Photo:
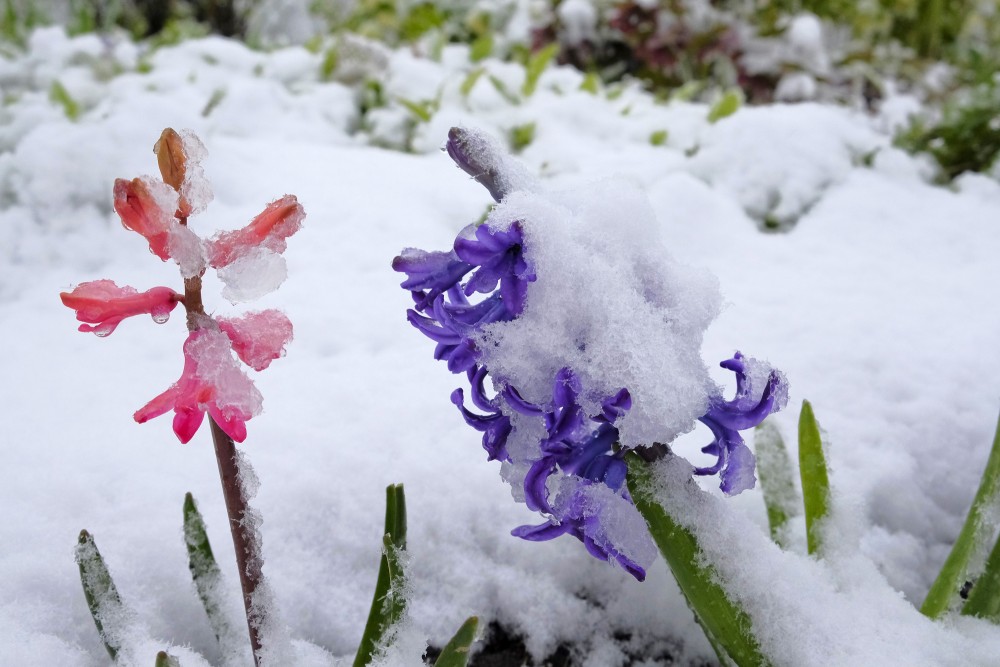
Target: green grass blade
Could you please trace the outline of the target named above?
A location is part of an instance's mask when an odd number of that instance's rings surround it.
[[[730,660],[743,667],[768,664],[749,629],[751,625],[750,619],[741,608],[728,598],[724,590],[717,582],[711,567],[702,562],[700,546],[694,534],[674,520],[652,496],[649,490],[652,485],[651,467],[635,454],[629,454],[626,458],[628,466],[627,484],[635,505],[645,520],[655,543],[666,561],[687,601],[723,664],[728,664]]]
[[[65,114],[69,120],[75,121],[79,118],[81,111],[79,104],[73,98],[65,87],[57,80],[52,82],[49,93],[49,97],[52,102],[60,105],[63,109]]]
[[[470,647],[475,640],[478,627],[478,618],[474,616],[466,620],[453,637],[445,646],[435,662],[433,667],[466,667],[470,657]]]
[[[806,525],[808,554],[816,554],[823,548],[820,532],[822,521],[829,513],[830,491],[828,472],[819,427],[814,415],[811,405],[808,401],[803,401],[799,422],[799,461]]]
[[[363,667],[370,664],[376,652],[382,644],[391,626],[400,618],[405,607],[405,598],[402,592],[403,580],[400,556],[405,549],[406,533],[406,518],[405,499],[402,485],[390,485],[386,490],[386,507],[383,543],[383,549],[372,603],[359,647],[353,665],[357,667]]]
[[[92,537],[87,531],[83,530],[80,534],[75,552],[75,557],[78,564],[85,597],[102,642],[113,661],[121,649],[122,628],[118,627],[126,620],[126,611],[110,573]]]
[[[537,87],[539,79],[551,60],[554,58],[558,51],[559,47],[559,43],[553,43],[542,49],[530,57],[526,66],[525,79],[521,90],[523,97],[529,97],[533,95]]]
[[[157,655],[155,660],[154,667],[181,667],[179,660],[164,651],[160,651]]]
[[[221,570],[216,561],[208,537],[204,520],[191,493],[186,493],[183,506],[183,520],[185,544],[187,549],[190,571],[198,593],[213,631],[220,644],[225,643],[232,633],[232,628],[224,612],[225,606],[220,598],[222,582]]]
[[[963,586],[976,573],[970,572],[970,562],[993,537],[996,527],[996,519],[986,518],[990,513],[995,514],[1000,494],[1000,423],[999,421],[990,454],[977,492],[962,529],[936,580],[932,585],[920,611],[932,619],[939,617],[951,607]]]
[[[984,572],[977,579],[973,586],[961,613],[992,621],[994,623],[1000,624],[1000,539],[995,544],[987,560]]]
[[[787,548],[786,538],[787,532],[786,528],[790,519],[799,515],[802,502],[794,482],[794,470],[782,436],[775,425],[769,421],[765,421],[756,428],[754,441],[755,445],[758,473],[768,518],[771,538],[780,546]]]

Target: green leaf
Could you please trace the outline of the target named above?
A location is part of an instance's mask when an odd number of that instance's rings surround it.
[[[460,92],[463,97],[468,97],[474,87],[485,71],[485,69],[481,67],[473,70],[467,75],[460,86]]]
[[[997,540],[987,560],[984,572],[976,580],[961,613],[992,621],[994,623],[1000,624],[1000,539]]]
[[[419,102],[415,102],[398,96],[397,100],[421,122],[429,122],[433,116],[433,114],[437,109],[437,103],[433,100],[424,100]]]
[[[782,436],[775,425],[768,420],[756,427],[754,440],[756,453],[757,469],[767,513],[771,538],[780,546],[786,548],[786,526],[791,518],[799,515],[802,502],[794,482],[794,470]]]
[[[653,132],[650,136],[649,141],[652,146],[661,146],[665,144],[667,140],[668,136],[668,130],[659,130]]]
[[[595,95],[599,92],[601,79],[596,72],[591,71],[586,74],[584,79],[579,87],[579,90],[585,91]]]
[[[320,76],[322,81],[329,81],[331,80],[339,62],[339,49],[335,46],[331,46],[325,53],[320,68]]]
[[[529,97],[534,94],[540,77],[549,63],[557,54],[559,47],[559,43],[552,43],[539,51],[530,57],[526,65],[525,80],[522,87],[522,96]]]
[[[519,152],[532,143],[535,137],[536,123],[531,122],[512,127],[509,132],[510,142],[512,147],[515,152]]]
[[[72,97],[64,86],[56,79],[51,85],[49,95],[50,101],[59,104],[63,109],[68,119],[72,121],[77,120],[81,112],[79,105]]]
[[[494,75],[489,74],[488,79],[494,87],[507,101],[513,105],[517,105],[520,104],[520,99],[507,88],[503,81]]]
[[[86,530],[81,530],[75,552],[75,558],[78,565],[85,598],[102,641],[113,661],[121,649],[122,629],[120,625],[127,618],[127,614],[111,575],[92,537]]]
[[[826,462],[819,428],[810,403],[804,399],[799,422],[799,462],[806,523],[808,554],[816,554],[822,548],[820,532],[822,520],[829,515],[829,482]]]
[[[751,623],[745,611],[727,596],[710,566],[704,563],[696,536],[672,517],[656,500],[651,490],[653,486],[651,467],[633,452],[626,456],[628,468],[627,479],[628,488],[636,507],[646,521],[652,537],[672,572],[689,605],[723,663],[728,665],[730,660],[743,667],[768,664],[749,630]]]
[[[155,660],[154,667],[181,667],[179,660],[164,651],[159,651]]]
[[[226,95],[226,90],[220,87],[214,90],[210,98],[201,112],[202,117],[208,117],[217,106],[222,102]]]
[[[191,493],[187,493],[184,500],[183,513],[184,538],[189,560],[189,568],[199,596],[217,640],[221,642],[232,634],[232,627],[224,612],[226,606],[219,597],[222,583],[222,575],[211,548],[203,518]]]
[[[492,54],[494,45],[492,37],[490,33],[485,33],[474,40],[470,46],[469,58],[471,62],[480,62]]]
[[[670,92],[669,101],[676,101],[687,102],[692,100],[701,92],[704,87],[704,83],[699,81],[690,81]]]
[[[728,91],[713,105],[708,114],[708,122],[714,123],[736,112],[742,105],[745,98],[741,89],[736,88]]]
[[[996,514],[998,501],[1000,497],[1000,423],[999,421],[990,454],[978,489],[962,529],[938,576],[932,585],[920,611],[931,618],[940,617],[952,606],[964,585],[974,573],[970,572],[970,560],[992,539],[997,523]],[[969,613],[974,613],[979,610],[987,611],[995,602],[986,598],[991,597],[991,589],[995,590],[996,565],[992,552],[987,561],[987,571],[991,578],[984,580],[986,591],[977,595],[976,588],[979,582],[973,586],[972,593],[976,600]]]
[[[392,625],[400,619],[405,608],[404,583],[400,557],[405,550],[406,536],[406,519],[405,498],[402,485],[389,485],[386,490],[386,507],[382,555],[372,603],[359,647],[353,665],[357,667],[363,667],[370,664],[374,656],[385,640]]]
[[[433,667],[466,667],[469,661],[471,644],[475,641],[478,624],[478,618],[474,616],[466,620],[453,637],[443,649]]]

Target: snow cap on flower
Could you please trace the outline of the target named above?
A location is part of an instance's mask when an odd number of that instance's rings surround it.
[[[175,414],[172,427],[181,443],[188,443],[200,427],[206,411],[235,442],[242,442],[246,437],[246,421],[261,413],[262,396],[232,356],[229,338],[222,332],[207,328],[190,332],[183,348],[185,361],[183,371],[179,380],[135,413],[134,418],[139,424],[173,410]]]
[[[188,129],[179,132],[166,127],[152,149],[157,157],[158,164],[163,182],[179,193],[178,207],[175,214],[178,218],[186,218],[205,209],[213,197],[211,189],[200,164],[207,152],[204,146],[194,133]]]
[[[474,129],[459,127],[454,127],[449,130],[447,141],[444,148],[453,161],[464,171],[489,190],[495,201],[500,202],[508,193],[518,190],[534,190],[538,188],[537,180],[522,163],[510,157],[501,143],[487,133]]]
[[[141,293],[128,286],[119,287],[111,280],[103,279],[80,284],[70,292],[61,292],[60,297],[64,305],[76,311],[77,319],[86,324],[81,324],[78,330],[82,332],[92,332],[101,337],[111,334],[122,320],[128,317],[149,313],[155,322],[161,323],[167,320],[171,311],[175,308],[181,296],[168,287],[156,287]]]
[[[292,323],[285,314],[278,310],[270,309],[262,311],[248,313],[236,318],[215,318],[220,330],[228,336],[237,355],[243,362],[258,371],[265,370],[272,361],[285,355],[285,346],[291,341],[293,330]]]

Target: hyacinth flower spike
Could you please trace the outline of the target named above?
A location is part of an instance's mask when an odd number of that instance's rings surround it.
[[[305,213],[295,197],[287,194],[271,203],[245,227],[203,240],[188,225],[188,218],[206,209],[212,193],[200,164],[206,149],[191,132],[178,133],[168,127],[154,146],[161,178],[117,179],[114,188],[114,207],[125,228],[142,235],[155,257],[178,264],[184,286],[183,295],[163,286],[140,292],[105,279],[86,283],[60,295],[64,304],[75,310],[81,329],[107,337],[125,318],[146,313],[162,324],[179,302],[186,307],[188,335],[183,347],[183,369],[179,380],[134,413],[139,424],[172,411],[174,433],[182,443],[190,442],[208,415],[227,509],[229,514],[255,663],[260,662],[261,630],[268,605],[254,599],[263,580],[261,547],[247,504],[253,493],[244,484],[235,444],[247,438],[247,422],[262,411],[262,397],[240,363],[261,372],[282,355],[292,336],[292,324],[283,313],[270,309],[233,318],[217,318],[205,313],[201,279],[208,267],[216,268],[235,301],[276,288],[281,281],[262,282],[249,290],[239,283],[248,275],[284,275],[280,272],[259,270],[262,266],[283,268],[288,238],[299,230]],[[238,264],[241,271],[228,270]]]

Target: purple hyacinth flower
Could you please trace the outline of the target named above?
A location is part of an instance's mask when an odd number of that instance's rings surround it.
[[[588,488],[596,483],[589,480],[580,480],[579,484],[573,489],[567,502],[559,502],[558,516],[554,516],[542,524],[534,526],[528,525],[518,527],[511,531],[512,535],[531,541],[547,541],[565,534],[572,535],[582,542],[589,553],[596,558],[603,561],[613,561],[639,581],[644,581],[646,573],[644,568],[624,554],[607,536],[600,522],[600,511],[595,511],[593,499],[588,493]]]
[[[583,542],[590,553],[601,560],[614,560],[639,580],[644,579],[645,571],[621,552],[607,537],[586,495],[586,487],[600,484],[630,502],[625,485],[626,469],[623,450],[613,451],[620,433],[612,424],[630,408],[631,400],[628,391],[624,389],[602,401],[602,413],[589,419],[598,427],[591,428],[578,400],[581,390],[580,380],[568,367],[558,372],[554,382],[552,403],[544,409],[529,403],[509,386],[501,394],[512,408],[524,415],[543,415],[548,436],[540,442],[542,456],[531,465],[524,479],[525,502],[529,509],[551,515],[547,522],[537,526],[522,526],[512,531],[512,535],[535,541],[544,541],[568,533]],[[549,479],[557,474],[574,479],[576,485],[568,502],[564,499],[553,505],[548,486]]]
[[[432,304],[436,298],[456,285],[474,266],[459,259],[455,252],[429,252],[413,248],[407,248],[391,262],[393,270],[407,274],[407,279],[401,283],[401,287],[411,291],[418,311],[422,311]]]
[[[527,292],[527,284],[536,280],[536,276],[530,268],[523,254],[524,235],[520,223],[515,220],[506,231],[493,231],[487,224],[467,226],[457,237],[454,246],[454,252],[459,260],[478,267],[465,286],[464,294],[469,297],[474,293],[493,293],[499,284],[499,294],[506,308],[508,316],[504,319],[512,319],[523,313]]]
[[[474,378],[471,392],[474,404],[488,414],[479,415],[472,412],[465,407],[464,400],[464,391],[460,388],[455,390],[451,395],[451,400],[460,410],[467,424],[483,433],[482,445],[488,456],[488,460],[498,460],[505,461],[509,459],[506,447],[507,439],[512,429],[511,420],[485,398],[482,386],[482,379],[485,375],[485,370],[480,377],[481,368],[470,372],[470,376]]]
[[[757,426],[770,414],[782,408],[787,390],[783,376],[773,369],[768,372],[765,385],[758,398],[754,397],[755,391],[753,374],[749,372],[748,360],[738,351],[733,358],[722,362],[720,366],[735,373],[737,382],[736,394],[732,400],[726,401],[719,396],[713,397],[708,410],[699,420],[711,430],[714,437],[713,441],[701,450],[718,458],[713,465],[694,469],[695,474],[702,475],[720,474],[720,488],[727,495],[735,495],[755,486],[755,458],[738,431]]]

